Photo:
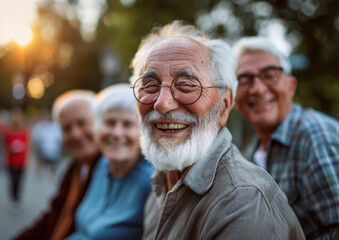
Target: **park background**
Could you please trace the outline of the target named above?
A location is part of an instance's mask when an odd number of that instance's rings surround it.
[[[311,107],[339,119],[339,0],[267,0],[263,1],[243,0],[9,0],[0,0],[0,116],[4,120],[12,108],[21,108],[28,119],[33,119],[41,109],[50,109],[55,98],[65,91],[72,89],[90,89],[96,92],[107,86],[117,83],[127,82],[131,74],[130,63],[142,38],[148,34],[152,28],[166,24],[174,20],[179,19],[187,23],[194,24],[211,36],[225,40],[231,45],[242,36],[262,35],[268,37],[288,55],[292,64],[292,73],[299,79],[295,100],[305,107]],[[6,216],[6,199],[2,198],[0,207],[2,218],[1,236],[6,236],[4,232],[8,230],[7,236],[11,236],[21,228],[17,224],[22,227],[36,217],[41,209],[46,207],[51,194],[46,197],[39,195],[38,184],[43,183],[31,168],[28,173],[26,184],[31,186],[27,192],[26,201],[32,201],[34,211],[20,216]],[[227,124],[234,136],[234,142],[243,150],[253,135],[253,131],[237,112],[232,111]],[[5,188],[4,177],[2,173],[0,185],[1,189]],[[57,185],[58,181],[52,177],[53,184]]]
[[[339,69],[338,65],[339,49],[339,1],[331,0],[272,0],[264,1],[242,0],[40,0],[11,1],[0,0],[0,110],[5,111],[15,107],[22,108],[28,117],[34,117],[41,108],[50,109],[55,97],[67,90],[79,88],[97,91],[114,83],[127,82],[131,74],[130,63],[142,38],[150,32],[153,27],[160,26],[177,19],[194,24],[213,37],[224,39],[231,45],[242,36],[262,35],[268,37],[288,55],[292,63],[293,73],[299,80],[295,100],[306,107],[311,107],[338,118],[339,114]],[[235,136],[235,140],[241,148],[241,142],[247,142],[252,132],[250,128],[234,110],[228,124]]]

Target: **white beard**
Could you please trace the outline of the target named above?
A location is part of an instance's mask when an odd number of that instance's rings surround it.
[[[139,114],[139,121],[141,121],[141,136],[140,140],[142,152],[145,156],[155,167],[158,171],[170,171],[177,170],[181,171],[187,167],[191,166],[198,161],[205,155],[212,144],[218,132],[217,114],[215,109],[214,109],[202,119],[197,120],[195,116],[189,113],[175,112],[170,112],[166,114],[161,114],[155,111],[148,113],[142,122]],[[160,118],[179,120],[189,122],[193,124],[191,136],[186,140],[178,140],[171,138],[166,138],[164,137],[157,139],[152,138],[151,134],[152,130],[152,126],[151,122]]]

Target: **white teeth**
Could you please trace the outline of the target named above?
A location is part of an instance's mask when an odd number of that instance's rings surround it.
[[[165,130],[169,130],[182,129],[186,128],[188,126],[185,124],[181,124],[169,123],[171,124],[163,123],[157,123],[156,126],[157,124],[157,128]]]

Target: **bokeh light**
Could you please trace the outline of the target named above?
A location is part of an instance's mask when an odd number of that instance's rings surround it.
[[[45,92],[45,88],[43,83],[41,79],[37,77],[30,78],[27,84],[27,90],[30,97],[37,99],[41,98],[44,94]]]
[[[22,97],[24,97],[26,92],[25,89],[24,85],[21,83],[17,83],[13,86],[12,90],[12,94],[13,96],[16,100],[20,100],[24,98]]]
[[[72,45],[67,43],[62,43],[59,48],[58,51],[58,56],[57,61],[60,67],[63,68],[67,68],[71,63],[72,56],[73,52],[73,48],[74,49]]]

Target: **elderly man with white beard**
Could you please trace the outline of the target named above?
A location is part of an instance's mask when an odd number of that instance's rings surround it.
[[[236,63],[228,44],[220,40],[210,39],[193,26],[176,21],[154,31],[143,40],[132,62],[133,74],[131,81],[134,94],[138,102],[139,119],[141,126],[141,147],[144,154],[157,170],[152,177],[153,191],[146,204],[143,239],[271,239],[305,239],[299,223],[288,203],[286,197],[268,173],[243,158],[235,146],[231,143],[232,137],[225,125],[234,101],[237,85],[235,73]]]

